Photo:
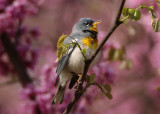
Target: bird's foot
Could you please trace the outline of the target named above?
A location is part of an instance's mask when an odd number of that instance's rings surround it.
[[[81,81],[82,75],[78,74],[80,75],[78,75],[79,77],[77,81],[79,83],[83,83]]]
[[[82,75],[78,74],[80,75],[76,75],[78,76],[77,82],[78,84],[83,83],[81,81]],[[76,92],[77,90],[80,91],[84,89],[82,88],[78,88],[78,86],[75,86],[74,90],[75,88]]]

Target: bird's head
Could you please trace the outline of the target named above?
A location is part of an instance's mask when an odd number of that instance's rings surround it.
[[[94,21],[93,19],[89,18],[80,18],[80,19],[74,26],[72,30],[72,33],[76,34],[74,33],[80,33],[84,35],[86,35],[84,34],[94,37],[92,38],[97,38],[98,31],[97,30],[97,24],[98,24],[102,21]]]

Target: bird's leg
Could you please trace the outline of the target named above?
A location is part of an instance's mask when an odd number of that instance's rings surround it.
[[[82,75],[80,74],[78,75],[79,77],[77,81],[78,83],[82,83],[81,82]]]
[[[81,81],[82,75],[80,74],[78,75],[76,76],[78,76],[77,83],[83,83]],[[75,90],[79,90],[78,89],[76,85]],[[82,89],[84,88],[80,88],[80,91],[84,90]]]
[[[75,73],[73,74],[77,76],[77,78],[75,78],[75,79],[78,84],[83,82],[81,82],[82,75],[80,74],[75,74]],[[83,89],[83,87],[78,89],[80,90],[81,92]],[[76,85],[74,89],[77,90],[78,88],[77,87]],[[85,79],[86,81],[86,76]]]

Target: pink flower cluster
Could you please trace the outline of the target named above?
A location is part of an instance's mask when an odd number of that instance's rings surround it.
[[[32,15],[37,13],[37,6],[39,5],[40,1],[30,0],[0,0],[0,34],[5,33],[7,33],[8,36],[12,42],[16,47],[17,51],[22,59],[23,62],[25,63],[26,67],[33,69],[34,66],[36,61],[38,52],[37,49],[33,48],[32,47],[33,43],[32,45],[33,40],[39,36],[39,31],[37,28],[29,29],[25,26],[23,25],[23,21],[27,16]],[[1,55],[0,61],[1,65],[0,66],[0,75],[5,75],[9,73],[14,73],[14,69],[12,65],[10,63],[7,55],[0,41],[0,57]]]
[[[0,33],[3,32],[7,32],[11,34],[15,34],[14,33],[17,29],[17,25],[20,20],[20,22],[28,15],[32,15],[36,13],[37,12],[37,8],[34,6],[36,5],[34,0],[0,0],[0,6],[1,4],[0,11]],[[37,2],[38,5],[39,1],[39,0]]]

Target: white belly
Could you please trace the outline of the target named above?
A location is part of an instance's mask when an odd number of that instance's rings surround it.
[[[83,73],[84,65],[84,58],[79,48],[77,46],[72,53],[70,57],[68,62],[68,66],[67,66],[71,73],[72,72],[73,72],[77,74],[82,74]],[[88,60],[94,52],[94,50],[91,50],[86,48],[86,54],[85,55]],[[94,60],[91,65],[92,66],[96,63],[97,63],[99,57],[99,53],[98,55]]]

